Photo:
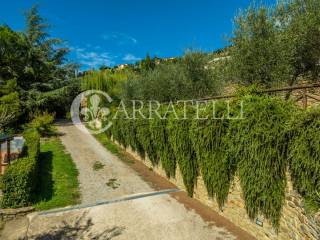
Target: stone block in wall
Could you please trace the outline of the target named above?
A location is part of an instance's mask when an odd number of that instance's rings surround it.
[[[10,209],[0,209],[0,220],[5,221],[7,221],[15,219],[19,217],[25,216],[26,215],[36,210],[35,209],[34,207],[22,207],[24,208]]]

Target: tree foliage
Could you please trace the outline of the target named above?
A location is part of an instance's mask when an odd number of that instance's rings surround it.
[[[292,64],[293,60],[293,51],[288,43],[288,38],[277,26],[277,21],[272,15],[272,10],[265,7],[256,8],[252,6],[248,9],[240,14],[235,20],[235,28],[233,33],[234,35],[231,39],[231,43],[233,46],[230,51],[231,60],[230,61],[233,81],[234,80],[241,83],[248,84],[258,83],[268,87],[277,84],[287,82],[293,74],[294,69]]]
[[[12,30],[7,26],[0,26],[0,97],[14,93],[19,99],[21,107],[20,121],[24,121],[28,119],[31,112],[49,110],[47,111],[58,112],[64,114],[65,108],[61,111],[61,105],[66,106],[70,101],[70,96],[74,96],[78,92],[76,82],[74,79],[74,71],[78,66],[66,62],[66,56],[68,49],[62,46],[62,40],[50,37],[47,30],[49,25],[46,22],[38,13],[38,9],[35,5],[31,10],[26,13],[26,32],[16,32]],[[67,89],[68,97],[64,95]]]
[[[247,84],[258,83],[268,87],[276,84],[289,85],[295,84],[300,77],[306,80],[319,80],[319,73],[320,46],[319,42],[320,30],[320,4],[318,0],[291,0],[291,1],[279,1],[276,6],[268,8],[263,6],[256,7],[252,6],[245,11],[241,12],[235,19],[235,25],[233,36],[230,41],[232,45],[230,49],[230,59],[231,71],[229,79]]]
[[[277,6],[276,13],[276,21],[279,22],[280,28],[286,36],[287,42],[286,50],[287,49],[292,47],[294,55],[293,62],[294,74],[293,83],[297,77],[302,76],[307,79],[315,80],[319,80],[320,68],[319,62],[320,56],[320,2],[317,0],[293,0],[288,3],[283,2]]]
[[[131,73],[131,72],[127,70],[123,71],[114,71],[111,69],[102,69],[104,70],[96,71],[90,71],[88,72],[82,77],[81,82],[81,89],[84,90],[100,90],[105,92],[114,100],[119,100],[122,94],[124,85]]]
[[[207,65],[210,59],[207,54],[200,52],[188,51],[182,58],[175,61],[159,61],[158,63],[154,63],[154,66],[145,68],[136,74],[131,74],[124,86],[122,95],[124,99],[132,99],[157,100],[163,102],[194,98],[200,98],[206,96],[210,96],[218,94],[221,90],[222,86],[222,82],[216,77],[214,69],[211,68]]]

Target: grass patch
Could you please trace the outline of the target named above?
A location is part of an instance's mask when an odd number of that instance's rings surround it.
[[[39,185],[37,191],[37,196],[35,208],[39,210],[45,210],[53,208],[62,207],[79,203],[80,196],[79,187],[79,183],[77,178],[78,172],[74,163],[70,155],[66,153],[64,147],[58,138],[52,138],[45,141],[42,141],[40,145],[39,168]]]
[[[104,166],[104,164],[100,163],[102,162],[96,161],[93,165],[93,170],[96,171],[97,171],[103,168]]]
[[[108,150],[115,155],[121,160],[126,163],[131,164],[135,163],[134,162],[126,153],[125,151],[115,144],[110,140],[108,138],[104,133],[101,133],[93,136]]]

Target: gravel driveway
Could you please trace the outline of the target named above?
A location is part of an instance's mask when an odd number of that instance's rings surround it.
[[[91,135],[86,134],[79,130],[73,125],[68,124],[64,125],[58,125],[58,131],[62,133],[61,140],[74,161],[78,169],[81,195],[81,203],[89,203],[137,193],[153,191],[153,189],[145,182],[126,164],[121,161],[115,156],[109,152]],[[95,170],[93,165],[98,162],[104,165],[101,169]]]

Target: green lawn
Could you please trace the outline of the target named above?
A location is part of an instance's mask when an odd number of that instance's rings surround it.
[[[62,207],[79,203],[80,195],[79,191],[78,172],[70,155],[66,153],[64,147],[58,138],[53,138],[41,142],[40,151],[41,151],[39,159],[39,177],[36,204],[34,205],[36,209],[43,210],[59,207]]]

